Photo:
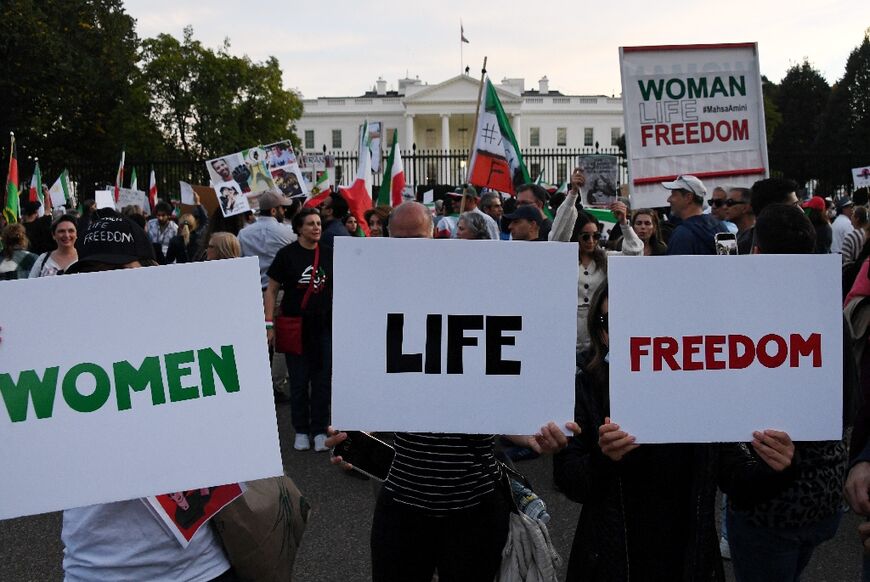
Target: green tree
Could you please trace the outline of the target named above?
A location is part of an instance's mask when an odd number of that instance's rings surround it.
[[[114,162],[124,144],[130,156],[154,156],[165,152],[164,141],[149,117],[150,103],[136,65],[138,42],[134,19],[125,13],[121,0],[6,0],[0,4],[0,20],[4,25],[4,33],[0,37],[0,92],[4,103],[0,110],[0,135],[7,136],[9,131],[16,131],[23,175],[27,175],[27,157],[39,157],[48,174],[75,160]]]
[[[193,28],[186,27],[182,41],[165,34],[143,41],[143,74],[150,89],[153,104],[152,117],[168,140],[190,157],[207,158],[282,139],[291,139],[297,146],[299,142],[290,124],[302,115],[302,104],[298,95],[283,88],[281,70],[275,57],[255,64],[247,57],[236,57],[230,54],[228,40],[216,51],[207,48],[193,38]]]
[[[763,101],[765,117],[766,135],[768,145],[772,142],[774,133],[782,122],[782,116],[776,105],[776,97],[778,93],[778,86],[770,81],[767,77],[762,75],[761,79],[762,83]]]
[[[827,82],[817,70],[806,60],[802,64],[791,66],[776,90],[776,106],[782,117],[782,121],[773,133],[773,138],[770,145],[771,164],[773,168],[802,183],[818,175],[820,170],[815,149],[815,144],[820,128],[822,116],[829,98],[831,90]]]

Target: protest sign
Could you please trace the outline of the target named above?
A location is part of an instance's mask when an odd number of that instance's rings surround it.
[[[282,474],[263,324],[258,260],[240,259],[3,282],[0,355],[0,442],[15,444],[0,449],[0,519],[257,479]],[[180,313],[203,313],[196,324],[167,334],[168,327],[146,310],[129,309],[131,305],[147,305],[156,289],[173,289],[173,305]],[[32,314],[24,305],[55,305],[59,296],[69,303],[93,308],[53,310],[50,326],[34,326]]]
[[[193,187],[189,183],[182,181],[179,182],[180,192],[180,200],[182,204],[190,206],[195,206],[195,193]]]
[[[108,208],[115,209],[114,191],[110,190],[95,190],[95,196],[94,200],[98,209]]]
[[[581,190],[584,205],[591,206],[608,207],[614,203],[618,195],[617,177],[618,173],[618,157],[610,155],[581,155],[578,159],[578,166],[583,168],[586,179],[585,183]]]
[[[870,187],[870,165],[865,167],[857,168],[852,169],[853,180],[854,188],[857,189]]]
[[[183,547],[187,547],[197,531],[221,510],[244,493],[245,489],[244,484],[236,483],[214,487],[208,487],[148,497],[147,503]]]
[[[562,426],[573,416],[578,265],[576,243],[503,244],[497,241],[475,241],[336,237],[334,262],[333,347],[333,425],[342,429],[477,433],[533,434],[550,419]],[[384,278],[390,280],[389,292],[384,292]],[[360,330],[365,330],[365,341],[360,341]]]
[[[660,184],[682,174],[693,174],[706,182],[709,190],[718,185],[750,187],[754,181],[767,177],[768,166],[764,110],[756,43],[621,47],[620,54],[628,166],[633,207],[667,207],[668,192]]]
[[[144,210],[146,214],[150,214],[150,206],[148,202],[146,194],[144,191],[127,188],[119,188],[119,198],[115,208],[119,211],[128,206],[138,206]]]
[[[371,169],[372,173],[376,173],[380,171],[381,160],[382,154],[381,149],[381,145],[383,134],[383,122],[378,121],[374,122],[367,122],[365,125],[367,132],[367,136],[362,134],[363,124],[358,132],[360,135],[359,150],[361,151],[365,147],[365,142],[368,141],[368,145],[371,155]]]
[[[249,211],[251,208],[247,196],[241,193],[241,187],[235,180],[229,181],[214,185],[214,191],[218,199],[220,208],[224,217],[229,217]]]
[[[307,195],[308,190],[291,143],[287,141],[282,141],[265,146],[270,173],[276,186],[285,197],[302,197]]]
[[[842,312],[839,285],[830,285],[840,277],[840,259],[835,255],[756,255],[740,257],[610,257],[608,269],[609,289],[610,402],[612,419],[641,443],[750,441],[753,431],[770,428],[787,431],[793,440],[839,440],[842,436],[842,403],[843,359]]]

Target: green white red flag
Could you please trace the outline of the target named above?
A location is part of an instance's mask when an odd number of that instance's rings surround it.
[[[152,167],[150,174],[148,197],[149,205],[152,213],[155,212],[155,208],[157,200],[157,186],[155,173]]]
[[[362,127],[364,146],[359,149],[358,171],[353,183],[347,187],[340,187],[339,192],[347,202],[351,213],[356,219],[365,236],[370,236],[369,227],[364,217],[364,212],[372,207],[371,188],[372,184],[371,171],[371,155],[367,122]]]
[[[477,132],[474,143],[472,156],[468,174],[468,182],[479,187],[485,187],[514,195],[518,186],[531,181],[508,118],[501,104],[494,86],[487,77],[478,110]]]
[[[306,207],[317,207],[324,199],[330,195],[331,191],[330,177],[328,172],[324,169],[311,189],[310,194],[304,205]]]
[[[130,189],[134,191],[138,190],[138,181],[135,166],[132,170],[131,174],[130,185]]]
[[[122,187],[124,175],[125,152],[122,148],[122,153],[121,157],[114,187],[114,197],[116,205],[120,199],[120,188]]]
[[[392,144],[385,169],[384,176],[380,188],[377,203],[378,205],[395,207],[402,203],[402,195],[406,185],[404,171],[397,139],[397,131],[394,131]],[[387,177],[387,172],[389,172],[389,180]]]
[[[10,133],[11,142],[10,145],[10,155],[5,193],[5,203],[2,210],[3,215],[8,223],[13,223],[18,221],[20,217],[20,206],[18,184],[19,184],[16,148],[14,134]]]
[[[44,197],[42,190],[42,183],[40,167],[39,167],[38,158],[35,162],[35,166],[29,189],[29,193],[28,198],[29,202],[38,202],[40,205],[38,212],[38,216],[44,216],[46,208]]]
[[[72,204],[68,179],[68,172],[65,168],[61,174],[49,189],[49,196],[53,206],[63,206],[70,208]]]

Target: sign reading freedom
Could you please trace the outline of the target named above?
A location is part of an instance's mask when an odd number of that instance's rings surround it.
[[[281,475],[282,470],[263,325],[258,261],[251,258],[2,282],[4,300],[0,306],[0,442],[0,514],[0,519]],[[28,305],[51,308],[51,320],[36,322]],[[155,289],[172,291],[171,311],[155,301]],[[188,314],[185,326],[175,317],[154,314]]]
[[[707,181],[709,191],[714,185],[747,186],[767,175],[766,137],[757,48],[754,43],[723,45],[698,45],[620,48],[627,151],[632,187],[633,205],[654,207],[665,206],[668,193],[659,184],[682,174],[691,174]]]

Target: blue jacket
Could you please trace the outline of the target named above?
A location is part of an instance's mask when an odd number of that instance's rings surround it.
[[[723,223],[711,215],[702,214],[690,217],[682,221],[672,233],[668,242],[668,255],[716,255],[714,238],[717,233],[727,233],[728,230]]]

